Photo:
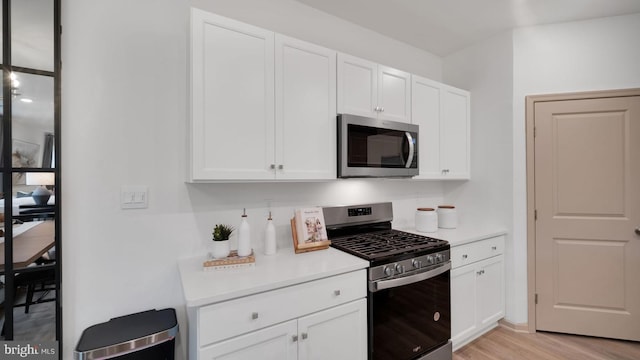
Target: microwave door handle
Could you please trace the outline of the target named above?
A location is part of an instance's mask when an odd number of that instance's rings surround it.
[[[413,138],[410,132],[405,132],[405,135],[409,145],[409,149],[408,156],[405,163],[405,168],[410,168],[413,162],[415,147],[414,143]]]

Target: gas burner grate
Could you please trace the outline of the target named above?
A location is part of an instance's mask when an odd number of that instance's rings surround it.
[[[445,241],[428,237],[395,230],[380,231],[349,236],[332,239],[332,246],[370,260],[397,254],[418,251],[433,248],[448,244]]]

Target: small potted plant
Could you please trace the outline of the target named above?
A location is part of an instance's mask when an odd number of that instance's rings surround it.
[[[212,237],[213,242],[212,253],[213,258],[220,259],[228,257],[229,253],[230,253],[229,238],[231,234],[234,230],[231,226],[223,224],[216,224],[213,230]]]

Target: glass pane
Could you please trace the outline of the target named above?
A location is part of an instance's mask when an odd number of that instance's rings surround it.
[[[12,65],[40,70],[54,71],[54,55],[54,29],[53,0],[20,0],[11,2],[12,48]]]
[[[26,221],[22,223],[14,225],[14,238],[13,245],[14,249],[15,283],[15,296],[13,313],[14,327],[14,340],[31,341],[55,341],[55,311],[55,271],[53,267],[56,260],[53,246],[55,229],[54,221]],[[29,264],[24,259],[37,259]],[[28,242],[30,246],[25,248],[21,245]]]
[[[54,77],[15,72],[12,75],[13,88],[12,93],[12,167],[17,168],[49,168],[53,166],[54,143],[53,139],[54,127]]]

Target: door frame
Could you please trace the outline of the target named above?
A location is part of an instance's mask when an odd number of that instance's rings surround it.
[[[640,88],[634,88],[630,89],[610,90],[535,95],[525,96],[526,140],[526,187],[527,237],[527,287],[528,333],[536,333],[536,308],[535,304],[536,284],[536,251],[535,186],[535,153],[534,127],[535,119],[535,104],[539,102],[574,100],[579,100],[620,97],[640,96]]]

